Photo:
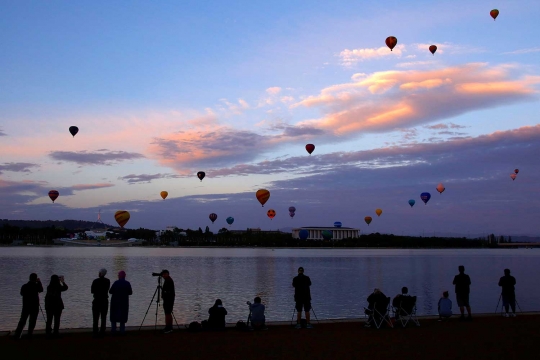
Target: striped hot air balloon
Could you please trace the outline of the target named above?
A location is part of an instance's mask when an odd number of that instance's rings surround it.
[[[213,224],[214,222],[217,218],[218,217],[217,214],[213,213],[212,212],[209,216],[209,218],[212,222]]]
[[[259,202],[260,202],[263,207],[266,202],[267,202],[270,196],[270,192],[268,190],[264,189],[259,189],[256,193],[256,197]]]
[[[114,217],[119,226],[123,228],[129,220],[130,218],[130,214],[128,211],[122,210],[118,210],[120,211],[116,211]]]
[[[56,190],[50,190],[48,194],[48,195],[54,204],[54,201],[58,198],[59,194],[60,193]]]

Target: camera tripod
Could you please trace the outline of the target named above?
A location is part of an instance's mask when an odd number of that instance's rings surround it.
[[[502,297],[502,293],[501,292],[495,311],[495,315],[497,312],[497,310],[501,301]],[[523,312],[520,307],[518,302],[516,298],[514,296],[514,300],[515,304],[521,313]],[[503,309],[504,307],[501,303],[501,314],[503,313]]]
[[[162,282],[162,275],[158,276],[158,284],[151,300],[144,317],[139,328],[139,332],[140,331],[147,315],[149,310],[157,295],[156,303],[155,322],[155,331],[157,331],[157,321],[159,310],[161,300]],[[170,314],[172,315],[177,326],[180,331],[180,327],[173,312]]]
[[[310,310],[312,313],[313,311],[313,313],[318,324],[320,324],[320,322],[314,310],[313,305]],[[294,317],[296,313],[296,307],[294,307],[292,316],[290,324],[292,327],[293,323]]]

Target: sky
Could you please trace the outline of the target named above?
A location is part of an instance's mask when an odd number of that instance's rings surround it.
[[[129,1],[45,2],[0,0],[0,219],[56,220],[71,219],[95,221],[100,210],[104,223],[113,224],[116,210],[128,210],[132,216],[126,227],[160,229],[171,226],[217,230],[227,226],[226,217],[235,218],[231,229],[255,228],[271,230],[305,226],[332,226],[335,220],[366,233],[376,232],[409,235],[540,235],[540,166],[540,123],[538,118],[540,78],[540,48],[535,41],[539,1],[304,1]],[[262,208],[254,193],[264,187],[272,195]],[[399,41],[392,51],[384,44],[387,36],[395,36]],[[53,188],[61,194],[53,204],[47,194]],[[421,192],[430,192],[432,197],[426,205],[420,199]],[[495,22],[489,14],[494,7],[501,11]],[[309,142],[317,147],[310,156],[304,148]],[[268,208],[277,211],[274,220],[265,216]],[[80,132],[73,138],[67,128],[77,126]],[[289,205],[297,208],[295,218],[288,217]],[[219,217],[213,225],[207,215],[215,212]],[[207,172],[202,182],[196,178],[197,171]],[[440,182],[446,189],[441,195],[435,189]],[[509,178],[516,168],[520,171],[515,181]],[[428,52],[429,45],[437,45],[435,55]],[[369,226],[363,221],[366,215],[374,218]],[[164,190],[170,194],[163,201],[159,193]],[[377,208],[384,210],[380,218],[374,213]],[[407,204],[410,198],[417,202],[412,208]]]

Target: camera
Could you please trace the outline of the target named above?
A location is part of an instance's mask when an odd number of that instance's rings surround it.
[[[153,276],[163,276],[163,274],[168,272],[167,270],[163,270],[159,273],[157,273],[153,272],[152,275]]]
[[[246,304],[251,306],[253,304],[249,301],[247,301]]]

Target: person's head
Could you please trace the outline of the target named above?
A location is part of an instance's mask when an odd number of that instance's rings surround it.
[[[29,277],[29,280],[32,282],[36,282],[38,277],[36,273],[31,273]]]
[[[164,279],[168,279],[169,277],[169,271],[167,270],[162,270],[162,273],[161,271],[162,276]]]
[[[460,274],[463,274],[465,270],[464,266],[462,265],[461,264],[458,268]]]
[[[52,275],[50,279],[50,284],[55,284],[60,283],[60,280],[58,275]]]
[[[126,274],[125,271],[121,270],[123,271],[119,271],[118,274],[118,278],[120,279],[124,279],[126,278]]]
[[[304,272],[304,268],[303,267],[299,267],[298,270],[298,274],[303,274]]]
[[[379,288],[375,288],[374,290],[374,294],[378,294],[382,292],[381,291]]]
[[[107,274],[107,270],[104,268],[103,268],[99,270],[99,276],[100,278],[105,276]]]
[[[408,288],[406,287],[402,287],[402,291],[401,289],[403,295],[409,294],[408,293]]]
[[[214,307],[217,307],[222,306],[222,302],[221,299],[217,299],[215,302]]]
[[[510,274],[510,269],[504,269],[504,274],[507,276],[511,275]]]
[[[255,297],[254,299],[254,303],[260,304],[261,302],[261,298],[259,297]]]
[[[448,298],[449,296],[449,292],[448,291],[444,291],[442,295],[443,295],[444,298]]]

